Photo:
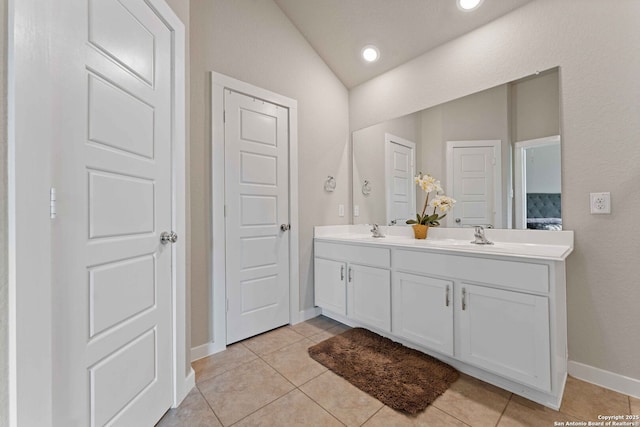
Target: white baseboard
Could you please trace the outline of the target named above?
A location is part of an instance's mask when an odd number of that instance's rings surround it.
[[[218,344],[213,342],[209,342],[191,349],[191,362],[195,361],[219,352],[225,350],[226,346]]]
[[[577,362],[573,361],[568,361],[568,371],[569,375],[584,381],[609,389],[634,397],[640,398],[640,380],[607,371]]]
[[[321,309],[318,307],[313,307],[308,309],[299,312],[298,321],[292,324],[300,323],[308,320],[318,316],[321,314]]]
[[[195,361],[227,349],[225,345],[213,342],[208,342],[191,349],[191,362]],[[314,307],[305,310],[299,311],[297,319],[292,319],[291,324],[297,324],[318,316],[322,313],[320,307]]]
[[[195,371],[191,368],[189,373],[185,379],[185,389],[187,394],[194,388],[196,384],[195,379]]]

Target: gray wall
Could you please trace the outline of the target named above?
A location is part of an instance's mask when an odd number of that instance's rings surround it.
[[[209,143],[208,118],[209,114],[206,81],[207,71],[216,71],[297,100],[298,104],[300,259],[300,309],[313,308],[312,234],[314,225],[350,223],[349,172],[348,92],[273,1],[228,0],[191,0],[191,212],[191,304],[192,346],[196,347],[211,341],[211,272],[209,267],[211,256],[210,203],[211,150]],[[326,193],[322,187],[328,174],[337,179],[337,187],[334,193]],[[345,204],[346,217],[338,218],[338,204]]]
[[[640,126],[638,104],[640,61],[636,46],[640,45],[640,2],[633,0],[618,0],[614,2],[561,0],[537,0],[481,28],[437,48],[377,78],[352,89],[350,93],[350,129],[359,129],[412,111],[416,111],[532,74],[536,71],[560,66],[560,106],[562,135],[563,227],[575,231],[575,251],[567,261],[567,287],[569,358],[574,361],[639,380],[640,368],[637,356],[640,352],[638,304],[640,300],[640,275],[638,227],[640,165]],[[593,191],[611,191],[612,215],[590,215],[588,193]]]
[[[7,39],[6,0],[0,0],[0,92],[1,96],[0,109],[0,425],[8,425],[8,326],[7,321],[8,309],[7,290],[8,286],[7,233],[7,169],[6,156],[7,152],[6,111],[6,78],[7,54],[6,47]]]
[[[512,136],[514,142],[523,141],[549,136],[558,135],[560,131],[559,73],[556,69],[531,78],[526,78],[511,85],[511,100]]]

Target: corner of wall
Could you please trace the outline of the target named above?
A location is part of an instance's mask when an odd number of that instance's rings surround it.
[[[0,91],[1,95],[0,110],[0,237],[0,425],[8,425],[8,350],[8,251],[7,239],[8,235],[7,214],[7,95],[7,32],[7,0],[0,0],[0,28],[4,29],[0,34]]]

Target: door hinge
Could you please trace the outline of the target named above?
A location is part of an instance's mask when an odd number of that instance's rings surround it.
[[[226,123],[226,110],[224,110],[223,113],[223,123]]]
[[[224,217],[227,217],[227,205],[224,205]]]
[[[230,311],[229,310],[229,300],[227,297],[226,302],[226,312]]]
[[[50,190],[50,210],[49,215],[50,213],[50,219],[55,219],[57,215],[56,197],[56,191],[55,187],[51,187]]]

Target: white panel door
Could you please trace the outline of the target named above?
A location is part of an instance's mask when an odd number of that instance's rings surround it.
[[[385,269],[363,266],[355,264],[348,265],[347,279],[348,283],[347,288],[347,302],[348,306],[347,313],[348,317],[387,332],[391,332],[391,294],[390,271]]]
[[[495,164],[494,151],[493,147],[453,147],[453,177],[449,187],[453,189],[451,196],[457,201],[450,216],[454,219],[453,226],[459,227],[479,225],[490,226],[495,226],[495,195],[494,170]]]
[[[453,355],[453,328],[454,324],[453,313],[453,282],[429,277],[397,272],[399,273],[394,273],[392,303],[393,301],[393,333],[402,337],[446,355]]]
[[[161,244],[161,232],[171,232],[172,216],[171,180],[172,174],[172,36],[163,19],[147,3],[137,0],[88,0],[74,3],[73,12],[65,18],[78,37],[68,41],[51,68],[60,88],[58,114],[61,138],[54,140],[57,157],[54,167],[54,182],[57,188],[58,216],[53,225],[54,317],[53,321],[54,401],[54,424],[67,426],[154,425],[172,404],[172,246]]]
[[[517,292],[495,289],[462,283],[459,292],[460,303],[457,309],[459,324],[459,357],[464,361],[514,380],[545,391],[550,391],[551,384],[549,314],[549,302],[547,297],[531,295]]]
[[[414,217],[416,212],[416,188],[413,179],[415,172],[415,143],[403,139],[389,134],[385,134],[386,151],[385,168],[387,211],[387,224],[394,222],[403,223],[408,219]]]
[[[314,267],[314,287],[315,305],[338,314],[346,316],[346,280],[347,266],[345,262],[330,260],[316,257]]]
[[[283,107],[227,90],[225,94],[225,158],[226,230],[227,344],[232,343],[289,323],[289,234],[286,228],[289,221],[288,126],[288,110]]]

